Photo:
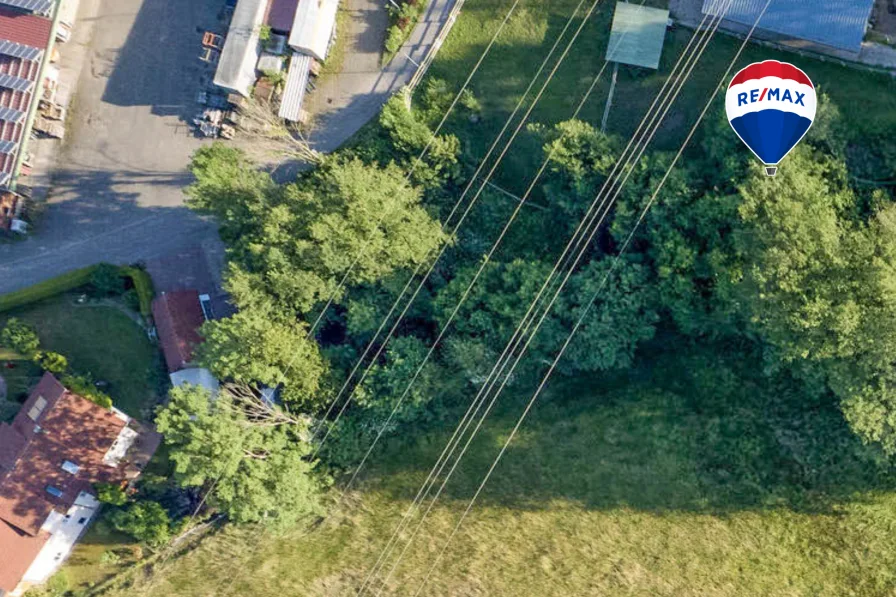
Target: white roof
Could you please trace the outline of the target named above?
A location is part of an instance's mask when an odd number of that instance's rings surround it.
[[[209,391],[212,397],[215,397],[219,388],[219,382],[209,370],[204,368],[188,368],[170,374],[170,379],[173,385],[177,387],[186,384],[204,387]]]
[[[215,85],[235,91],[248,97],[250,88],[256,81],[255,69],[261,50],[259,35],[260,28],[263,22],[268,0],[238,0],[219,60],[214,80]]]
[[[300,120],[301,108],[305,93],[310,71],[312,58],[307,55],[295,52],[290,62],[286,83],[279,110],[279,117],[295,122]]]
[[[295,50],[308,54],[321,61],[326,58],[335,25],[339,0],[299,0],[288,44]]]

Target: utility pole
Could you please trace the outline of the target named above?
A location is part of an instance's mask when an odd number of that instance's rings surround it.
[[[601,132],[605,132],[606,126],[612,102],[617,79],[618,69],[619,63],[615,61],[611,81],[611,85],[601,123]]]

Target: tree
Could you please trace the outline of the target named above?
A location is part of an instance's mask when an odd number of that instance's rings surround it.
[[[304,517],[321,513],[320,495],[325,481],[314,472],[315,464],[307,459],[311,451],[306,425],[286,417],[265,418],[261,420],[250,414],[226,388],[213,400],[206,389],[182,385],[172,390],[169,403],[159,411],[156,423],[171,451],[175,480],[184,487],[205,487],[209,490],[211,503],[225,513],[235,522],[262,522],[286,528]]]
[[[90,285],[95,295],[102,297],[113,295],[121,295],[125,290],[125,281],[121,274],[120,268],[114,265],[107,263],[102,263],[97,266],[90,279]]]
[[[246,308],[227,318],[207,322],[200,331],[206,340],[197,348],[196,357],[198,362],[207,367],[218,377],[253,384],[262,384],[271,387],[283,386],[282,397],[286,402],[312,409],[327,398],[321,391],[321,381],[328,368],[314,340],[307,337],[307,324],[283,318],[271,305],[257,305],[252,308]]]
[[[275,192],[275,186],[269,175],[258,170],[243,152],[231,146],[217,142],[200,148],[193,154],[190,169],[197,180],[186,188],[187,203],[191,208],[214,215],[218,220],[222,239],[229,244],[238,245],[243,236],[253,230],[255,221],[267,208],[267,194]]]
[[[167,512],[161,505],[153,501],[143,500],[131,504],[125,508],[113,512],[109,518],[113,526],[118,530],[128,534],[140,541],[153,547],[157,547],[165,544],[171,539],[171,522]]]
[[[573,275],[557,310],[562,330],[572,329],[590,303],[584,320],[561,362],[561,369],[569,374],[627,368],[632,365],[635,351],[640,343],[653,337],[659,317],[655,309],[655,299],[648,268],[622,257],[614,266],[615,258],[606,258],[593,261]]]
[[[23,355],[28,356],[33,355],[38,349],[40,345],[39,337],[33,327],[17,318],[11,317],[7,322],[0,334],[0,341],[5,346]]]
[[[114,506],[124,506],[128,501],[127,495],[120,485],[112,483],[96,483],[95,488],[97,493],[97,497],[100,502]]]

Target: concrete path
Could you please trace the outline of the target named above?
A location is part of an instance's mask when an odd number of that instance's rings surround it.
[[[388,20],[385,0],[346,0],[351,16],[347,34],[349,39],[342,71],[327,77],[309,98],[309,111],[315,118],[310,140],[317,150],[328,152],[337,148],[377,114],[387,99],[410,81],[418,65],[430,50],[442,26],[446,21],[456,0],[432,0],[406,43],[395,57],[385,68],[381,68],[380,61]]]
[[[31,236],[20,242],[0,245],[0,294],[22,288],[73,269],[103,261],[121,264],[145,260],[195,245],[213,247],[220,244],[213,223],[203,220],[184,206],[182,189],[191,180],[186,168],[191,154],[206,141],[195,138],[187,124],[197,108],[196,93],[207,85],[214,72],[198,59],[202,30],[224,30],[219,17],[222,0],[82,0],[73,39],[61,47],[61,79],[69,78],[75,87],[66,144],[50,151],[58,165],[50,180],[32,176],[28,184],[47,186],[48,206]],[[401,53],[382,72],[378,64],[388,17],[382,0],[346,0],[353,11],[343,73],[331,77],[312,97],[325,103],[312,138],[320,150],[332,151],[377,114],[388,97],[409,81],[418,63],[429,49],[455,0],[433,0]]]

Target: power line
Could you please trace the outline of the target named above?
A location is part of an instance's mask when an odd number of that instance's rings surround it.
[[[414,595],[419,595],[431,577],[463,522],[468,515],[499,462],[518,432],[522,424],[562,358],[576,333],[580,328],[586,316],[633,239],[634,235],[668,178],[701,123],[735,64],[769,6],[772,0],[768,0],[743,41],[716,88],[707,102],[669,166],[667,170],[639,217],[613,261],[611,268],[606,274],[597,290],[584,307],[570,334],[564,342],[517,422],[467,506],[464,512],[432,565]]]
[[[502,138],[562,40],[586,0],[581,0],[574,11],[511,114],[498,134],[443,225],[444,232]],[[467,217],[496,169],[503,159],[530,114],[548,86],[600,0],[594,0],[593,4],[544,83],[484,180],[455,225],[451,235],[455,234]],[[319,452],[350,403],[355,391],[364,381],[426,282],[437,264],[450,245],[447,241],[441,245],[440,250],[396,320],[368,364],[360,379],[340,408],[334,421],[329,425],[316,450],[315,455]],[[426,264],[422,261],[411,274],[402,290],[383,319],[374,335],[357,361],[337,394],[331,402],[323,417],[325,423],[336,405],[345,393],[355,375],[372,349],[377,345],[380,335],[401,303],[416,277]]]
[[[664,83],[663,89],[654,101],[654,103],[651,107],[649,112],[645,116],[640,125],[635,135],[629,143],[622,155],[624,156],[628,151],[637,137],[638,134],[644,126],[651,114],[651,112],[660,100],[664,92],[670,81],[674,81],[674,74],[668,78],[665,85]],[[494,378],[496,381],[503,371],[503,369],[506,365],[506,360],[503,366],[500,365],[506,355],[511,354],[515,347],[512,339],[504,353],[501,356],[498,363],[496,363],[495,367],[489,377],[491,379],[495,374],[498,370],[498,377]],[[471,407],[468,411],[468,415],[475,405],[476,410],[473,414],[473,418],[480,408],[482,403],[479,399],[483,394],[483,392],[489,391],[491,385],[493,385],[493,381],[491,384],[487,382],[486,384],[480,392],[480,395],[475,399],[471,405]],[[607,185],[613,180],[613,175],[615,175],[616,171],[623,162],[621,155],[619,160],[614,168],[614,169],[604,186],[604,188],[592,204],[592,205],[589,211],[593,211],[594,207],[597,202],[599,197],[603,194],[604,189],[606,189]],[[589,219],[587,216],[580,225],[573,238],[567,246],[567,250],[564,252],[564,256],[561,256],[560,263],[564,261],[565,256],[569,249],[573,244],[578,236],[579,232],[583,229],[583,226],[589,223]],[[539,295],[530,307],[530,312],[526,316],[527,319],[534,307],[538,302],[545,289],[548,285],[552,279],[554,274],[558,268],[558,266],[555,266],[555,272],[552,272],[541,291],[540,291]],[[673,71],[677,69],[686,56],[688,56],[688,61],[690,61],[690,56],[688,55],[688,51],[696,36],[690,40],[688,46],[680,59],[678,63]],[[441,474],[441,470],[443,470],[444,466],[447,462],[447,458],[442,464],[441,462],[441,468],[439,468],[440,464],[438,462],[434,468],[434,472],[437,468],[439,470],[434,474],[437,476]],[[455,437],[461,428],[463,428],[463,431],[461,431],[461,437],[466,431],[469,427],[469,423],[466,424],[466,428],[464,428],[464,420],[459,427],[455,432]],[[408,514],[412,513],[412,512],[416,505],[416,499],[415,504],[410,507],[405,519],[401,522],[408,520]],[[394,534],[392,539],[390,539],[390,543],[394,541],[394,539],[400,531],[402,525],[401,524]],[[380,561],[384,558],[381,556],[374,568],[373,574],[380,563]],[[418,497],[427,490],[423,489],[418,493]],[[521,328],[524,324],[521,322],[520,326],[517,330],[517,334]],[[384,556],[389,550],[389,546],[387,546],[387,550],[384,552]],[[602,210],[603,205],[602,203],[598,211]],[[655,122],[656,116],[655,112],[653,119]],[[648,124],[648,128],[653,124],[652,122]],[[433,472],[431,471],[430,477],[432,478]],[[424,489],[426,486],[426,481],[424,484]],[[454,447],[450,450],[453,452]],[[631,156],[627,159],[631,160]],[[679,74],[679,79],[681,76]],[[704,47],[705,50],[705,44]],[[467,417],[467,415],[464,416]],[[447,446],[446,449],[447,452]],[[394,566],[393,569],[394,572]]]

